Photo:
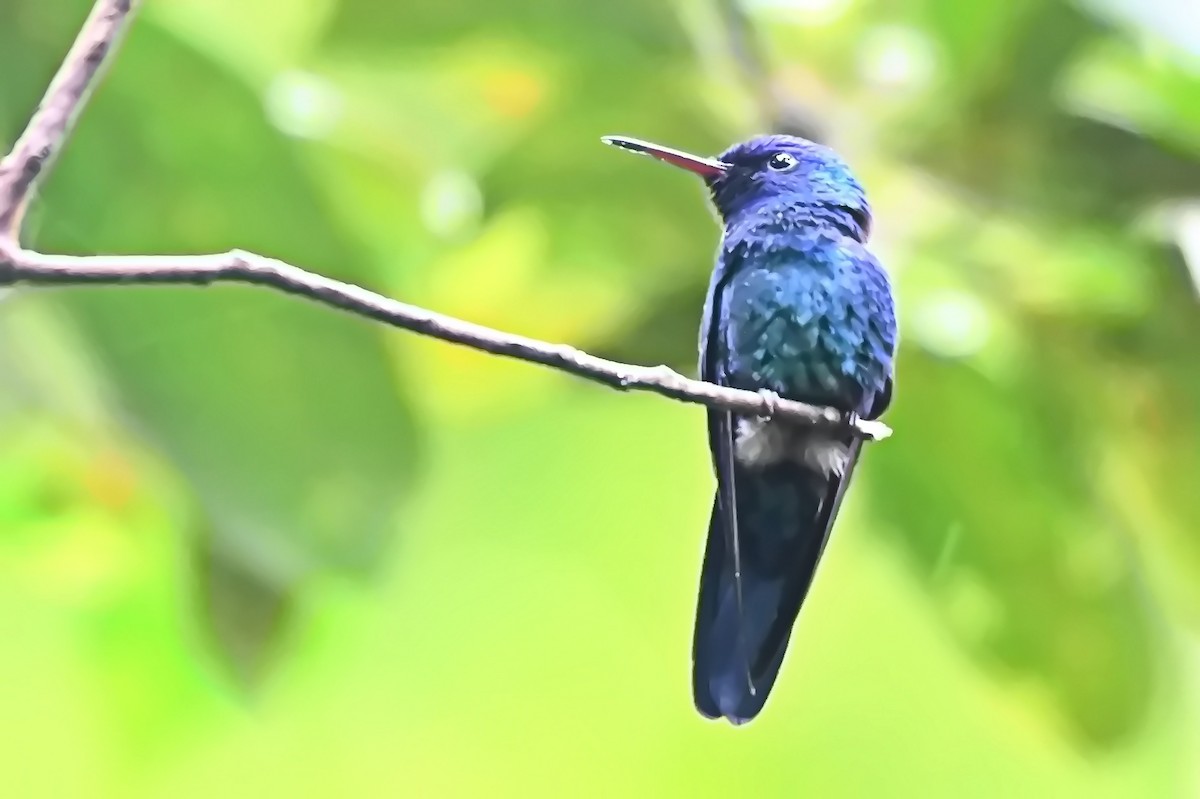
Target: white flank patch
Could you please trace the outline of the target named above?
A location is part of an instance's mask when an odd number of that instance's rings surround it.
[[[811,430],[793,428],[777,422],[743,419],[738,421],[735,443],[735,455],[739,463],[750,468],[763,468],[787,459],[828,476],[835,474],[841,477],[849,460],[849,448],[840,442],[814,434]]]
[[[779,425],[760,420],[744,420],[739,420],[735,444],[735,453],[737,460],[745,466],[762,468],[777,462],[786,456],[790,437],[787,430]]]

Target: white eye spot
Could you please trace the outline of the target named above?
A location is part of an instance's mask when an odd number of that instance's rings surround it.
[[[774,153],[768,162],[768,166],[771,170],[783,172],[789,171],[795,168],[798,163],[797,159],[788,153],[784,152]]]

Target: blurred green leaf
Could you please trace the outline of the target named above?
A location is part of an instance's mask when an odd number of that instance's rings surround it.
[[[1077,413],[1068,400],[1056,406],[1040,387],[1019,381],[1002,386],[955,364],[910,351],[902,360],[899,380],[904,386],[889,421],[904,435],[871,451],[867,470],[881,528],[899,535],[958,638],[984,660],[1021,679],[1036,679],[1055,699],[1075,731],[1094,743],[1113,744],[1132,734],[1144,720],[1157,669],[1152,625],[1123,551],[1121,526],[1110,520],[1089,489],[1084,466],[1091,444],[1085,434],[1091,414]],[[939,399],[948,395],[959,399],[950,407]]]
[[[118,394],[130,424],[169,456],[191,483],[212,524],[213,544],[243,572],[277,589],[314,570],[329,567],[365,571],[374,565],[395,530],[394,511],[414,477],[420,444],[378,330],[330,310],[251,288],[73,291],[60,293]],[[35,244],[56,251],[203,252],[243,246],[312,266],[345,280],[370,276],[361,252],[325,221],[322,205],[289,143],[269,127],[255,95],[149,23],[138,29],[47,189],[44,201],[53,214],[42,227]],[[137,79],[138,74],[171,74],[171,93]],[[30,63],[49,61],[52,53],[28,52]],[[172,196],[147,202],[168,185]],[[256,171],[252,181],[244,180],[248,164]]]

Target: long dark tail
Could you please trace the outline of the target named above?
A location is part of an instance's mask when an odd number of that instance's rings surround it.
[[[693,689],[696,708],[708,718],[724,717],[735,724],[745,723],[760,713],[777,678],[797,615],[811,585],[843,493],[857,459],[859,445],[855,444],[842,477],[822,475],[790,462],[752,471],[735,466],[737,525],[740,539],[742,574],[742,612],[739,620],[731,554],[727,548],[719,495],[714,501],[700,583],[693,647]]]

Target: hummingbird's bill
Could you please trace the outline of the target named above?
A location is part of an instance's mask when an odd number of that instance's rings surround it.
[[[667,147],[633,138],[618,136],[606,136],[601,139],[604,143],[624,149],[634,153],[648,155],[672,165],[689,171],[706,179],[713,179],[725,173],[730,165],[712,158],[705,158]]]

